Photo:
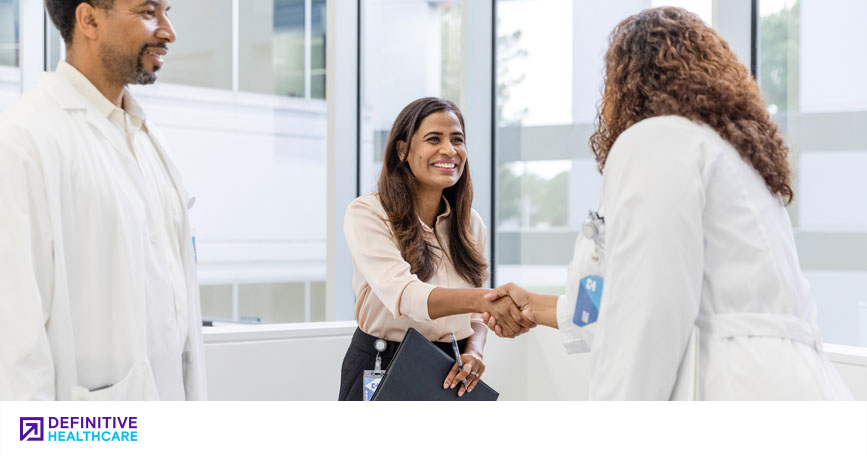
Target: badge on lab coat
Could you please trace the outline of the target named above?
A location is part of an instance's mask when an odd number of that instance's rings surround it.
[[[577,326],[582,327],[595,322],[597,320],[601,301],[602,290],[604,282],[603,277],[596,275],[589,275],[581,278],[577,297],[573,321]]]
[[[587,221],[582,227],[582,233],[576,240],[572,260],[569,265],[566,294],[558,298],[557,316],[561,339],[568,353],[586,352],[590,350],[600,309],[603,286],[604,268],[604,249],[605,227],[600,207],[599,212],[591,211]]]

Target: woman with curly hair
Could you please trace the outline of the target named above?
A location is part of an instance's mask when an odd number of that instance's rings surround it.
[[[604,93],[590,143],[603,176],[602,201],[577,242],[566,295],[558,297],[531,293],[511,283],[498,289],[489,297],[511,296],[527,316],[541,324],[559,328],[568,352],[592,350],[591,399],[846,399],[852,396],[824,353],[816,322],[817,308],[799,266],[792,228],[785,206],[794,198],[787,156],[788,150],[767,111],[758,87],[727,43],[698,17],[680,8],[663,7],[644,11],[621,22],[613,30],[605,60]],[[496,319],[482,315],[497,332]]]

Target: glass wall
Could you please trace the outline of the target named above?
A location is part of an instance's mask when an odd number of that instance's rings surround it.
[[[0,110],[13,103],[19,94],[20,90],[19,51],[19,0],[0,0]]]
[[[711,24],[712,0],[669,2],[634,0],[589,3],[570,0],[498,0],[497,5],[497,74],[496,205],[496,283],[517,282],[537,291],[558,294],[565,291],[566,269],[578,231],[588,212],[598,207],[601,178],[588,144],[598,103],[601,97],[603,58],[609,33],[620,20],[645,8],[666,5],[686,7]]]
[[[861,23],[867,12],[867,3],[861,0],[761,0],[759,4],[759,82],[766,97],[769,112],[775,115],[791,148],[791,161],[796,175],[795,200],[790,207],[802,268],[810,282],[819,310],[819,319],[825,342],[867,346],[867,201],[867,130],[867,89],[863,76],[867,71],[867,31]]]
[[[311,1],[308,10],[305,0],[262,0],[240,2],[240,90],[294,97],[324,99],[324,64],[325,4],[323,0]],[[310,32],[309,43],[307,34],[308,28]],[[310,27],[306,25],[309,19]]]
[[[309,71],[310,77],[309,88],[310,86],[310,97],[317,99],[325,99],[326,71],[326,0],[311,0],[311,5],[310,18],[311,22],[310,59],[310,67]]]
[[[274,93],[296,97],[305,97],[304,61],[305,57],[305,0],[265,0],[240,2],[240,90],[264,93]]]
[[[197,87],[232,90],[233,84],[232,61],[233,57],[232,28],[232,0],[185,0],[173,3],[170,16],[176,30],[177,38],[176,42],[170,45],[168,56],[171,64],[164,65],[159,77],[161,82],[187,85]]]
[[[360,188],[362,194],[374,191],[381,169],[384,149],[392,124],[400,111],[413,100],[428,96],[442,97],[452,101],[462,108],[461,77],[462,44],[463,40],[462,15],[463,1],[432,2],[427,0],[363,0],[361,4],[361,104],[360,111],[361,121]],[[469,154],[473,153],[470,139],[468,139]]]
[[[325,73],[325,0],[246,0],[234,2],[230,0],[189,0],[173,6],[171,17],[179,38],[169,49],[175,64],[162,69],[161,82],[208,88],[235,90],[297,98],[324,99]],[[237,17],[232,12],[237,2]],[[234,36],[237,30],[237,44]]]
[[[212,324],[321,321],[325,319],[326,193],[327,112],[324,97],[325,1],[315,0],[189,0],[173,3],[171,18],[177,34],[155,86],[132,88],[165,135],[189,191],[197,196],[191,214],[197,245],[203,319]]]
[[[18,0],[0,0],[0,66],[17,67],[19,58],[18,53],[19,29],[19,21]]]

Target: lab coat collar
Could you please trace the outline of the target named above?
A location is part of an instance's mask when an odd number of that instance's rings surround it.
[[[106,114],[90,101],[66,78],[55,73],[43,73],[38,86],[59,104],[62,109],[69,111],[85,111],[85,120],[110,141],[118,151],[123,151],[124,147],[116,142],[117,135],[110,134],[110,129],[113,128]],[[195,197],[187,192],[183,187],[179,172],[165,147],[163,138],[158,134],[150,121],[144,116],[144,112],[127,89],[124,94],[124,103],[131,102],[127,106],[134,110],[131,114],[140,115],[146,132],[150,138],[155,148],[165,164],[171,178],[181,194],[183,204],[188,210],[195,204]],[[69,66],[71,70],[77,72],[73,67]],[[61,65],[69,65],[61,61]]]
[[[80,71],[65,61],[61,61],[58,65],[55,75],[66,81],[72,86],[79,96],[91,104],[104,116],[108,117],[117,107],[100,92],[91,81],[86,78]]]
[[[58,103],[61,108],[65,110],[87,110],[89,102],[73,87],[73,85],[63,78],[55,73],[43,73],[40,78],[38,86],[42,90]]]
[[[39,86],[49,94],[63,109],[70,110],[94,108],[102,115],[108,117],[114,109],[120,109],[105,97],[87,78],[71,65],[66,62],[60,62],[55,73],[43,73],[40,79]],[[123,108],[127,113],[143,122],[146,118],[145,111],[126,87],[123,93]]]
[[[111,143],[118,153],[123,153],[124,147],[119,141],[118,135],[111,134],[112,125],[106,114],[96,105],[81,93],[66,76],[55,73],[44,73],[41,78],[38,87],[57,102],[61,108],[69,112],[83,111],[85,120],[90,124],[104,137]],[[73,67],[69,66],[71,70],[77,72]]]

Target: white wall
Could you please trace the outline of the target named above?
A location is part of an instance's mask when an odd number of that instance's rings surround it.
[[[355,322],[332,322],[327,323],[272,325],[259,327],[237,326],[205,328],[205,344],[210,400],[335,400],[338,394],[341,362],[355,327]],[[548,328],[537,328],[527,335],[511,340],[489,336],[485,357],[486,366],[485,381],[501,393],[500,400],[587,400],[589,384],[589,354],[567,355],[561,345],[556,331]],[[867,349],[826,344],[826,350],[857,400],[867,400]]]

